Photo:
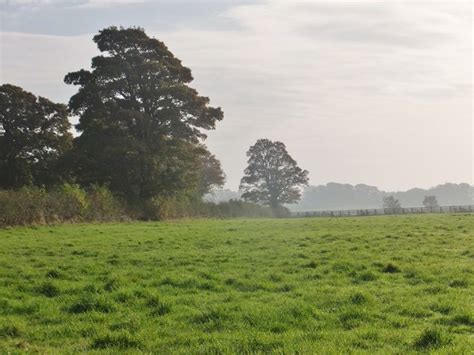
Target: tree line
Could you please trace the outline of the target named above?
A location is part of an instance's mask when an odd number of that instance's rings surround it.
[[[290,207],[292,210],[299,211],[326,210],[357,209],[373,209],[382,208],[392,203],[390,198],[384,205],[384,200],[392,195],[394,203],[404,207],[419,207],[423,206],[430,207],[456,205],[470,205],[474,204],[474,186],[464,183],[457,184],[451,183],[442,184],[428,189],[414,188],[404,191],[384,191],[374,186],[363,184],[354,185],[333,182],[323,185],[305,187],[302,193],[302,198],[298,203]],[[220,193],[216,191],[218,197]],[[226,200],[221,197],[221,201]]]
[[[100,31],[93,39],[101,54],[92,58],[91,70],[82,69],[65,75],[64,82],[79,88],[67,105],[56,103],[11,84],[0,85],[0,190],[10,190],[30,186],[49,188],[63,184],[71,184],[86,189],[99,186],[106,187],[132,210],[142,213],[155,203],[179,199],[200,200],[202,196],[225,184],[225,175],[219,161],[203,143],[207,132],[215,129],[224,116],[222,108],[211,106],[209,98],[201,95],[189,85],[193,79],[191,71],[159,40],[148,36],[143,29],[109,27]],[[248,166],[241,181],[242,196],[245,200],[278,209],[283,204],[300,200],[300,187],[308,184],[308,172],[300,168],[287,151],[283,143],[260,138],[248,151]],[[74,127],[78,134],[75,138],[71,133],[70,117],[78,117],[78,124]]]

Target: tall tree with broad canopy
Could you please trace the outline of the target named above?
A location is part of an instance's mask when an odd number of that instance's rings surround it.
[[[308,171],[302,169],[298,167],[297,163],[288,153],[284,144],[277,141],[273,142],[267,139],[260,139],[247,151],[248,161],[248,167],[244,170],[245,176],[241,179],[240,190],[243,191],[242,197],[246,200],[263,204],[275,208],[285,203],[293,203],[298,201],[301,197],[300,187],[308,185]]]
[[[79,86],[79,91],[70,100],[69,105],[71,112],[79,117],[79,124],[75,127],[82,133],[75,141],[75,148],[70,157],[75,175],[82,184],[108,184],[113,191],[118,192],[130,201],[137,201],[157,196],[168,196],[190,189],[196,189],[199,182],[200,141],[206,137],[203,131],[214,129],[217,121],[223,120],[223,113],[220,108],[209,107],[209,98],[198,95],[196,90],[187,85],[193,80],[190,69],[184,66],[168,49],[163,42],[150,37],[140,28],[124,28],[111,27],[101,30],[93,39],[103,54],[92,58],[92,71],[82,70],[66,74],[65,83]]]
[[[17,188],[27,185],[49,185],[55,183],[55,171],[58,160],[72,145],[72,136],[69,130],[71,126],[68,117],[66,105],[54,103],[43,97],[37,97],[17,86],[5,84],[0,87],[0,188],[6,189],[11,188]]]

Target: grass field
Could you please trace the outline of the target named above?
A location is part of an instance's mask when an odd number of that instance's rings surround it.
[[[472,353],[474,344],[474,215],[427,215],[382,217],[257,220],[203,220],[151,223],[68,225],[34,228],[14,228],[0,231],[0,352],[23,353],[27,351],[43,353],[106,352],[183,353],[295,353],[406,353],[424,351],[447,353]]]

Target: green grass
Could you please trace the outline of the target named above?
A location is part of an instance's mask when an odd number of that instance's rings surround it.
[[[474,345],[474,215],[427,215],[382,217],[256,220],[203,220],[151,223],[91,224],[0,230],[0,353],[71,353],[78,352],[99,353],[263,353],[412,353],[416,352],[471,353]]]

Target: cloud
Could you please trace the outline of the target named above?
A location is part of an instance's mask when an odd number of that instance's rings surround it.
[[[98,53],[90,35],[73,37],[67,36],[36,35],[20,33],[0,33],[0,40],[2,47],[0,74],[3,82],[8,82],[22,87],[39,95],[48,96],[60,102],[66,102],[75,89],[63,84],[64,77],[67,72],[90,67],[91,58]]]
[[[315,2],[277,0],[220,7],[209,0],[202,16],[192,15],[202,7],[194,7],[184,18],[165,17],[172,27],[161,27],[147,22],[145,28],[148,33],[161,39],[191,69],[196,80],[192,83],[201,93],[210,97],[212,104],[224,107],[225,118],[216,131],[209,134],[208,144],[222,161],[231,187],[235,189],[245,164],[245,150],[259,138],[265,137],[285,141],[292,155],[310,172],[313,184],[330,181],[365,182],[390,190],[433,185],[446,181],[472,181],[472,44],[470,4],[464,1],[438,2],[375,1]],[[36,93],[64,101],[76,90],[61,83],[65,72],[89,66],[91,57],[98,54],[91,40],[93,33],[83,36],[42,36],[31,34],[3,33],[2,80],[14,82]],[[138,5],[114,10],[137,19],[153,14],[150,7]],[[209,17],[238,25],[206,27]]]
[[[147,3],[151,3],[151,1],[149,0],[86,0],[76,5],[77,7],[88,8],[97,8],[115,6],[124,6],[137,5]]]
[[[237,5],[247,3],[252,0],[114,0],[71,0],[67,1],[49,0],[24,0],[4,2],[0,8],[2,18],[1,29],[6,32],[16,32],[55,35],[62,36],[67,35],[74,36],[95,33],[100,29],[111,25],[124,26],[138,26],[143,27],[150,31],[169,31],[181,26],[191,27],[196,29],[233,30],[238,29],[238,23],[230,18],[221,15],[229,8]]]
[[[58,6],[58,5],[63,7],[78,6],[78,5],[95,7],[104,6],[109,6],[126,5],[128,4],[150,2],[150,0],[1,0],[0,5],[14,7],[14,6],[23,7],[41,7],[55,5],[53,6]]]

